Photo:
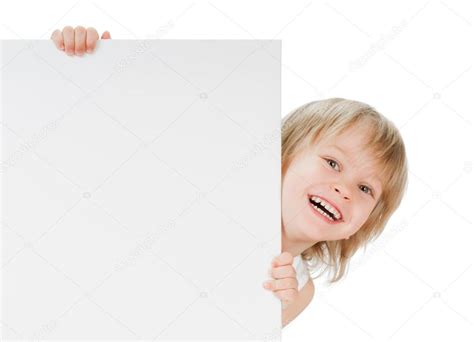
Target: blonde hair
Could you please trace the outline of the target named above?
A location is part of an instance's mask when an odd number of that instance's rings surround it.
[[[285,175],[292,161],[301,150],[322,140],[335,136],[354,125],[361,124],[368,124],[367,135],[367,141],[363,148],[368,148],[373,154],[382,181],[383,187],[381,194],[372,212],[359,230],[347,239],[332,241],[320,241],[304,251],[301,256],[312,272],[320,262],[327,266],[316,278],[323,274],[330,266],[333,271],[333,277],[329,282],[333,283],[339,280],[345,275],[349,260],[359,248],[365,247],[369,241],[374,240],[380,235],[391,216],[399,206],[407,186],[407,180],[408,168],[404,143],[400,134],[395,125],[372,107],[361,102],[340,98],[331,98],[325,100],[309,102],[295,109],[284,118],[282,124],[282,180]]]

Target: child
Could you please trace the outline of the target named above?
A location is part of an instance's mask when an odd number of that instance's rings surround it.
[[[341,279],[345,272],[349,260],[357,250],[380,235],[394,211],[398,208],[407,186],[407,162],[404,144],[401,136],[394,124],[368,105],[360,102],[337,98],[327,100],[310,102],[297,108],[284,118],[282,125],[282,185],[281,189],[282,227],[282,253],[273,260],[270,272],[272,279],[264,283],[265,288],[272,291],[282,302],[282,327],[286,325],[301,313],[312,300],[314,293],[313,280],[308,276],[310,267],[313,271],[320,262],[327,266],[319,276],[331,266],[333,271],[332,283]],[[69,27],[54,31],[51,37],[57,48],[71,55],[82,55],[86,52],[92,53],[100,36],[94,28]],[[102,39],[111,39],[107,31],[102,34]]]
[[[342,278],[349,260],[358,249],[379,236],[393,213],[397,209],[406,190],[408,169],[404,144],[401,135],[391,122],[367,104],[339,98],[311,102],[301,106],[285,117],[282,126],[282,250],[296,256],[300,254],[305,262],[314,261],[313,269],[320,262],[333,269],[332,283]],[[290,320],[300,313],[311,300],[312,290],[305,290],[306,286],[312,287],[308,281],[291,305],[294,309],[285,316]]]

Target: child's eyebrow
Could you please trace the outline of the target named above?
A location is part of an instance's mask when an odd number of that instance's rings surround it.
[[[339,150],[341,154],[342,153],[345,156],[347,156],[346,152],[340,147],[336,145],[330,145],[327,147]]]

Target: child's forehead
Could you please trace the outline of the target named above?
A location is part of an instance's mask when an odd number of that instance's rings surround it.
[[[332,139],[327,139],[318,141],[314,146],[318,149],[331,149],[348,156],[355,155],[360,155],[360,154],[369,156],[374,152],[371,150],[369,142],[367,140],[355,139],[348,139],[334,138]]]
[[[345,129],[341,131],[326,138],[321,139],[323,143],[330,144],[334,144],[338,143],[341,145],[346,147],[367,145],[371,138],[373,132],[371,129],[371,127],[363,124],[359,124]]]

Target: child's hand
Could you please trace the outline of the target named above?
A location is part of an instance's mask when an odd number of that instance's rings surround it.
[[[75,55],[82,56],[85,52],[92,53],[96,47],[96,43],[99,38],[97,31],[95,29],[90,27],[86,29],[81,26],[77,26],[75,29],[70,26],[65,26],[62,32],[58,29],[52,33],[51,38],[58,49],[64,51],[71,56]],[[106,31],[102,34],[101,39],[111,39],[110,32]]]
[[[272,264],[271,275],[274,279],[264,282],[264,287],[269,290],[272,290],[274,293],[282,302],[284,309],[294,301],[298,293],[298,282],[296,276],[296,271],[292,264],[293,264],[293,255],[288,252],[283,252],[273,260]],[[267,288],[265,284],[269,284]]]

